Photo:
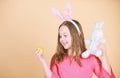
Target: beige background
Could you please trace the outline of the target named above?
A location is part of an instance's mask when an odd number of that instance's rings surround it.
[[[43,78],[44,76],[41,64],[35,56],[34,54],[37,47],[40,45],[44,47],[44,55],[48,64],[49,64],[51,56],[52,56],[54,52],[56,47],[57,33],[58,26],[60,25],[61,21],[60,21],[53,15],[52,14],[50,8],[54,7],[58,8],[61,11],[63,11],[65,5],[67,0],[0,0],[0,78]],[[107,52],[109,61],[117,78],[120,78],[120,40],[120,10],[120,0],[70,0],[72,7],[72,17],[75,19],[79,20],[83,27],[84,33],[86,38],[89,38],[93,26],[96,21],[103,20],[105,23],[103,27],[104,33],[104,35],[107,41],[106,43],[107,47]]]

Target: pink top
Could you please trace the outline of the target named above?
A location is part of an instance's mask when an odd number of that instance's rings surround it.
[[[100,62],[95,56],[91,55],[91,56],[85,59],[83,58],[81,59],[82,67],[80,67],[74,59],[73,59],[71,63],[70,62],[69,57],[65,57],[63,61],[58,64],[52,66],[51,70],[52,72],[52,78],[92,78],[93,73],[95,73],[98,78],[115,78],[114,74],[112,73],[114,72],[111,72],[111,76],[104,68],[103,69]]]

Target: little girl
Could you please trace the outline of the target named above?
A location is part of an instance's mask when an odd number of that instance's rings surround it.
[[[82,28],[79,22],[71,19],[71,21],[65,21],[59,26],[58,33],[58,38],[56,52],[53,56],[51,60],[50,70],[46,63],[44,58],[38,50],[37,49],[36,54],[42,64],[43,68],[44,68],[45,76],[47,78],[92,78],[93,73],[99,78],[115,78],[114,73],[113,73],[111,68],[108,62],[106,52],[105,44],[101,44],[97,47],[102,51],[102,55],[98,57],[91,55],[87,58],[82,58],[81,55],[85,50],[86,52],[86,48],[84,40],[84,36]]]

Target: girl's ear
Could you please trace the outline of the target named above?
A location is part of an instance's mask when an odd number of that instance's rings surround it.
[[[78,32],[79,36],[81,35],[81,32]]]

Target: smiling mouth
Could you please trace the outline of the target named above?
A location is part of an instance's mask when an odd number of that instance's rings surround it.
[[[61,44],[63,45],[64,46],[65,46],[69,43],[66,42]]]

